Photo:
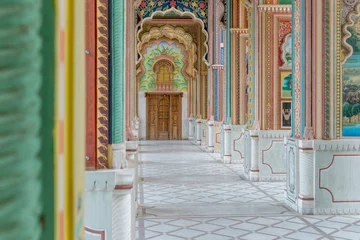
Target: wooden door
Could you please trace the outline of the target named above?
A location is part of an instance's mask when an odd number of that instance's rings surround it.
[[[164,95],[162,96],[157,96],[158,100],[158,107],[157,132],[157,139],[162,140],[169,140],[170,131],[169,127],[170,123],[170,96],[168,95]]]
[[[182,135],[181,125],[182,121],[182,103],[181,101],[182,93],[166,94],[146,93],[147,101],[147,139],[152,140],[174,140],[181,139]]]

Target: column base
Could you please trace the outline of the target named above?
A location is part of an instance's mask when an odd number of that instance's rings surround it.
[[[207,152],[212,153],[214,153],[214,146],[208,146],[207,148]]]
[[[360,141],[356,139],[342,140],[303,140],[290,138],[285,140],[287,168],[286,204],[300,214],[322,214],[331,215],[360,214],[360,176],[357,171],[360,167]],[[309,166],[304,165],[304,163],[309,164]]]
[[[226,164],[230,164],[231,162],[231,155],[224,155],[223,158],[223,162]]]
[[[134,169],[114,169],[111,170],[87,171],[85,175],[85,216],[84,220],[85,232],[85,238],[90,239],[94,230],[106,233],[107,239],[122,240],[131,240],[135,234],[135,223],[136,211],[135,206],[134,173]]]
[[[247,174],[245,172],[245,178],[250,181],[254,182],[258,182],[259,180],[259,171],[254,170],[250,170]]]
[[[201,145],[201,140],[196,140],[195,144],[196,142],[196,145]]]
[[[299,196],[298,195],[297,202],[297,208],[298,206],[297,212],[298,212],[305,215],[310,215],[314,214],[315,207],[315,203],[314,198],[303,198]]]

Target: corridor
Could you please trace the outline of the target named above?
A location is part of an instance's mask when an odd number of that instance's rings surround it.
[[[276,239],[360,239],[360,216],[302,216],[292,211],[283,203],[285,182],[253,182],[245,181],[243,177],[243,170],[241,165],[225,165],[221,163],[219,153],[210,154],[203,151],[188,141],[141,141],[139,156],[139,176],[138,201],[139,205],[136,234],[138,240],[152,239],[156,240],[195,239],[206,239],[210,240],[227,239],[251,239],[255,240]]]

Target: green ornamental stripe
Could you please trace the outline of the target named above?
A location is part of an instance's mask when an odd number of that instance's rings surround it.
[[[124,12],[125,8],[124,4],[124,0],[113,0],[112,5],[113,10],[112,23],[112,46],[113,44],[112,53],[112,74],[112,106],[112,135],[114,144],[122,143],[124,140],[124,66],[124,43],[125,39],[124,26]]]
[[[41,190],[39,176],[41,165],[38,157],[40,148],[40,141],[39,132],[41,121],[40,116],[41,100],[39,94],[41,83],[41,41],[39,33],[41,22],[41,0],[0,0],[0,7],[0,194],[0,240],[25,239],[38,239],[40,235],[39,216],[41,209],[39,198]]]

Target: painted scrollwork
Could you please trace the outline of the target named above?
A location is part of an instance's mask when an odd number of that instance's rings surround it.
[[[354,34],[360,37],[360,1],[357,2],[359,2],[356,6],[355,9],[356,10],[349,13],[346,18],[346,22],[343,27],[343,33],[344,35],[342,39],[342,47],[343,45],[341,60],[342,63],[346,62],[352,55],[354,52],[353,46],[351,46],[348,42],[348,41],[353,35]],[[354,32],[350,32],[350,28],[353,28]],[[360,45],[359,48],[360,50]]]

